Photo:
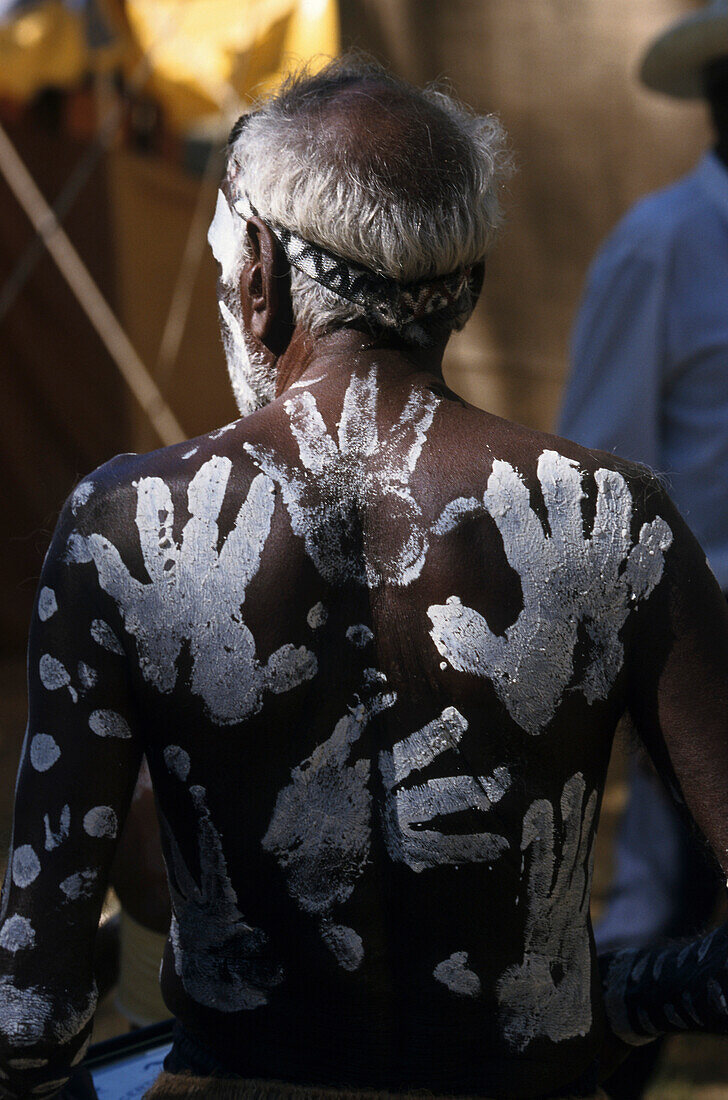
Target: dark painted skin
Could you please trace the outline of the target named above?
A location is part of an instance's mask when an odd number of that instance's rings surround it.
[[[92,983],[92,944],[115,848],[113,839],[87,836],[80,824],[90,806],[112,806],[121,825],[126,816],[143,752],[147,756],[159,810],[170,827],[162,839],[175,892],[186,889],[172,843],[200,889],[200,840],[210,821],[223,849],[227,876],[245,927],[264,932],[251,940],[240,926],[221,952],[233,971],[265,994],[258,1007],[225,1011],[201,1003],[184,988],[168,946],[162,982],[167,1004],[197,1040],[235,1073],[313,1083],[511,1097],[591,1094],[600,1059],[615,1045],[604,1016],[596,957],[591,949],[590,1027],[557,1042],[540,1032],[522,1052],[505,1039],[497,989],[505,970],[523,962],[533,851],[521,848],[524,817],[540,799],[554,807],[556,870],[567,842],[558,804],[567,783],[577,772],[600,801],[615,725],[627,709],[662,775],[682,796],[724,869],[728,868],[728,822],[724,802],[728,773],[728,611],[699,548],[655,479],[639,468],[508,422],[467,405],[445,386],[440,371],[443,346],[421,352],[347,328],[318,339],[291,324],[290,293],[275,239],[260,219],[247,223],[253,253],[239,287],[246,328],[277,374],[279,398],[229,431],[142,456],[120,456],[92,475],[95,490],[84,507],[64,509],[40,581],[56,594],[58,610],[43,622],[36,617],[30,640],[30,735],[52,733],[62,755],[42,773],[22,760],[15,814],[14,848],[29,844],[40,857],[41,872],[25,886],[7,885],[3,917],[24,916],[35,930],[35,947],[0,952],[0,972],[22,990],[35,986],[50,1005],[36,1036],[14,1007],[15,1042],[0,1034],[0,1056],[7,1096],[23,1096],[39,1083],[63,1077],[90,1027],[82,1022],[63,1043],[54,1031],[57,1021],[86,1006]],[[518,727],[487,678],[445,667],[431,639],[428,609],[456,595],[502,635],[523,610],[522,580],[506,559],[500,534],[490,515],[481,515],[442,536],[432,536],[424,568],[412,584],[330,585],[317,572],[276,485],[271,530],[240,612],[263,662],[283,645],[306,647],[316,656],[317,674],[285,693],[266,692],[261,710],[229,725],[213,721],[191,684],[190,645],[181,646],[174,689],[162,692],[144,676],[138,643],[91,562],[68,561],[69,538],[101,534],[115,546],[134,579],[149,583],[134,520],[140,479],[163,478],[175,502],[174,540],[189,518],[186,494],[192,475],[215,455],[232,462],[219,519],[218,551],[260,471],[244,444],[265,449],[294,469],[302,464],[284,401],[308,387],[333,438],[352,377],[361,378],[378,368],[378,437],[385,439],[413,393],[440,401],[408,486],[428,530],[457,497],[482,498],[495,458],[520,471],[547,538],[545,506],[535,467],[544,450],[559,451],[583,470],[585,531],[593,524],[596,470],[620,470],[634,498],[631,539],[659,515],[674,536],[658,587],[631,611],[621,632],[625,661],[605,697],[589,704],[582,692],[566,690],[553,717],[537,737]],[[346,766],[369,765],[370,844],[358,867],[334,856],[329,870],[354,884],[330,909],[331,920],[361,936],[364,957],[355,968],[343,968],[320,937],[320,913],[297,904],[285,866],[263,845],[280,793],[314,766],[307,761],[332,735],[338,721],[371,698],[365,669],[382,671],[397,701],[367,722]],[[449,777],[481,777],[506,764],[513,784],[487,814],[473,809],[429,825],[442,834],[498,833],[509,845],[498,860],[438,865],[416,873],[385,848],[381,815],[388,805],[378,756],[433,720],[453,706],[468,720],[467,734],[403,786]],[[386,561],[403,535],[385,493],[374,493],[354,505],[350,553]],[[48,652],[72,674],[82,660],[98,672],[96,684],[73,699],[67,685],[50,691],[38,680],[39,658]],[[481,985],[478,996],[461,996],[432,977],[437,964],[463,950]],[[102,737],[88,731],[91,714],[108,709],[125,718],[130,737]],[[44,850],[43,813],[55,823],[63,803],[70,805],[70,835],[50,852]],[[94,872],[85,900],[65,901],[58,885],[81,868]],[[100,647],[89,632],[95,619],[106,621],[122,644],[123,655]],[[174,775],[163,755],[175,745],[189,754],[189,775]],[[374,640],[361,650],[346,641],[346,630],[355,623],[369,626]],[[557,990],[572,959],[553,957],[549,978]],[[312,630],[306,615],[319,601],[329,610],[326,624]],[[15,1068],[21,1028],[23,1058],[48,1059],[44,1066]],[[728,1013],[709,1026],[728,1032]]]

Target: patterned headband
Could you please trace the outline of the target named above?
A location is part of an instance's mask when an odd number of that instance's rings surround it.
[[[426,282],[403,284],[377,274],[304,239],[294,231],[286,228],[269,226],[290,264],[335,294],[358,306],[370,323],[401,331],[437,312],[444,322],[461,320],[470,312],[480,286],[479,278],[474,278],[472,268],[468,267],[449,275]],[[244,220],[259,214],[246,195],[233,203],[235,210]]]

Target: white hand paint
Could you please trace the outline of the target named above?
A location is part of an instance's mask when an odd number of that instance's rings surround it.
[[[619,635],[633,605],[649,596],[661,579],[665,553],[672,543],[672,533],[662,517],[642,525],[636,545],[631,542],[632,495],[621,474],[601,468],[595,474],[597,489],[596,512],[590,539],[584,536],[581,502],[584,497],[582,475],[573,461],[547,450],[539,458],[537,472],[548,514],[549,535],[530,505],[529,492],[517,471],[505,461],[495,461],[481,505],[475,500],[452,501],[433,530],[449,531],[467,514],[490,513],[501,533],[507,560],[520,576],[524,606],[515,623],[502,636],[492,633],[485,618],[453,596],[443,605],[430,606],[431,636],[439,652],[455,670],[489,678],[513,719],[530,734],[539,734],[552,719],[567,689],[582,691],[589,703],[606,697],[622,665],[624,654]],[[587,649],[585,668],[573,684],[575,648],[580,627]]]
[[[598,794],[592,792],[585,804],[586,784],[580,772],[565,783],[561,799],[563,839],[559,860],[555,854],[554,807],[545,799],[534,801],[525,814],[521,850],[531,855],[529,874],[523,962],[507,969],[498,981],[497,990],[504,1036],[511,1046],[522,1052],[536,1037],[546,1037],[555,1042],[586,1035],[591,1027],[591,955],[588,925],[590,889],[593,860],[594,822]]]
[[[115,599],[128,632],[137,639],[140,668],[146,680],[164,694],[172,691],[177,681],[176,662],[184,641],[189,641],[192,660],[191,691],[203,698],[211,719],[218,724],[235,724],[261,709],[264,691],[284,692],[313,677],[317,670],[315,655],[303,647],[281,646],[263,666],[257,658],[254,638],[240,616],[248,585],[257,572],[274,510],[273,482],[259,474],[253,481],[233,527],[219,552],[217,523],[232,465],[229,459],[215,456],[203,465],[188,485],[189,518],[178,546],[173,537],[174,512],[170,490],[161,478],[143,478],[138,484],[136,523],[149,584],[131,576],[116,547],[102,535],[72,536],[67,547],[70,561],[95,563],[101,587]]]
[[[262,842],[263,848],[275,855],[286,876],[289,892],[303,910],[317,917],[322,936],[343,968],[355,970],[364,958],[361,940],[355,931],[331,922],[332,909],[348,900],[365,868],[369,857],[371,834],[371,795],[368,789],[370,762],[364,758],[348,763],[351,753],[371,718],[394,705],[396,697],[393,693],[379,693],[366,704],[362,703],[338,721],[331,736],[291,772],[292,783],[278,794],[270,824]]]
[[[376,367],[364,379],[353,375],[345,396],[336,439],[330,436],[313,394],[306,391],[284,401],[292,432],[299,446],[301,468],[290,467],[270,450],[250,444],[244,445],[261,469],[280,485],[294,533],[303,538],[307,551],[323,578],[334,585],[353,580],[372,587],[384,582],[405,586],[421,575],[428,544],[420,508],[409,489],[409,481],[419,458],[439,402],[433,395],[413,392],[392,428],[380,437],[377,421],[377,380]],[[361,528],[361,517],[372,502],[381,502],[387,510],[387,529],[392,542],[388,551],[381,550],[381,539],[369,540]]]
[[[469,810],[487,813],[510,786],[510,777],[506,768],[498,768],[491,777],[454,776],[427,780],[424,785],[398,790],[400,784],[414,772],[424,769],[445,751],[456,749],[469,724],[454,707],[447,707],[439,717],[395,745],[391,751],[379,753],[379,764],[386,796],[383,818],[385,843],[391,858],[404,863],[416,872],[446,864],[470,862],[489,862],[498,858],[510,846],[505,837],[489,832],[466,834],[444,834],[439,831],[421,828],[423,824],[436,818]]]
[[[160,811],[160,824],[167,847],[170,892],[174,916],[169,930],[176,970],[189,997],[203,1005],[224,1012],[234,1012],[266,1005],[271,990],[284,980],[283,968],[272,960],[266,950],[268,939],[265,932],[248,924],[239,911],[237,897],[229,878],[220,836],[214,825],[207,805],[205,788],[192,785],[190,792],[198,819],[199,883],[188,868],[170,826]]]
[[[468,954],[464,951],[454,952],[450,957],[436,965],[433,971],[433,975],[437,981],[446,986],[449,990],[457,995],[472,998],[479,996],[481,989],[481,983],[478,975],[467,966],[468,960]]]

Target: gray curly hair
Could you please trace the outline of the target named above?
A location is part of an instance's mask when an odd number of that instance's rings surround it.
[[[477,116],[444,91],[431,87],[420,91],[370,61],[346,55],[312,75],[305,69],[289,76],[278,93],[238,120],[228,143],[227,176],[234,196],[244,195],[272,229],[286,227],[316,245],[398,283],[406,285],[446,275],[483,261],[500,223],[499,188],[512,168],[501,123],[493,115]],[[292,266],[291,285],[294,319],[317,336],[362,319],[362,309]],[[466,323],[478,294],[474,289],[456,319],[432,316],[399,332],[403,339],[418,343],[444,335]],[[244,219],[238,219],[239,262],[235,276],[239,275],[247,255]]]

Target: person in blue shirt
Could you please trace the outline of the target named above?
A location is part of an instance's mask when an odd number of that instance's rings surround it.
[[[687,177],[642,199],[625,216],[602,247],[590,271],[573,338],[571,375],[567,384],[559,426],[562,435],[644,464],[666,479],[671,496],[706,552],[708,561],[724,593],[728,591],[728,295],[728,2],[715,0],[700,11],[670,27],[651,44],[643,60],[640,75],[645,86],[677,98],[706,98],[716,133],[716,143]],[[672,800],[644,760],[634,764],[629,798],[616,847],[614,880],[605,914],[595,933],[599,950],[639,947],[660,938],[689,935],[709,921],[719,887],[700,841],[683,825]],[[640,1089],[626,1089],[620,1096],[640,1095]]]

